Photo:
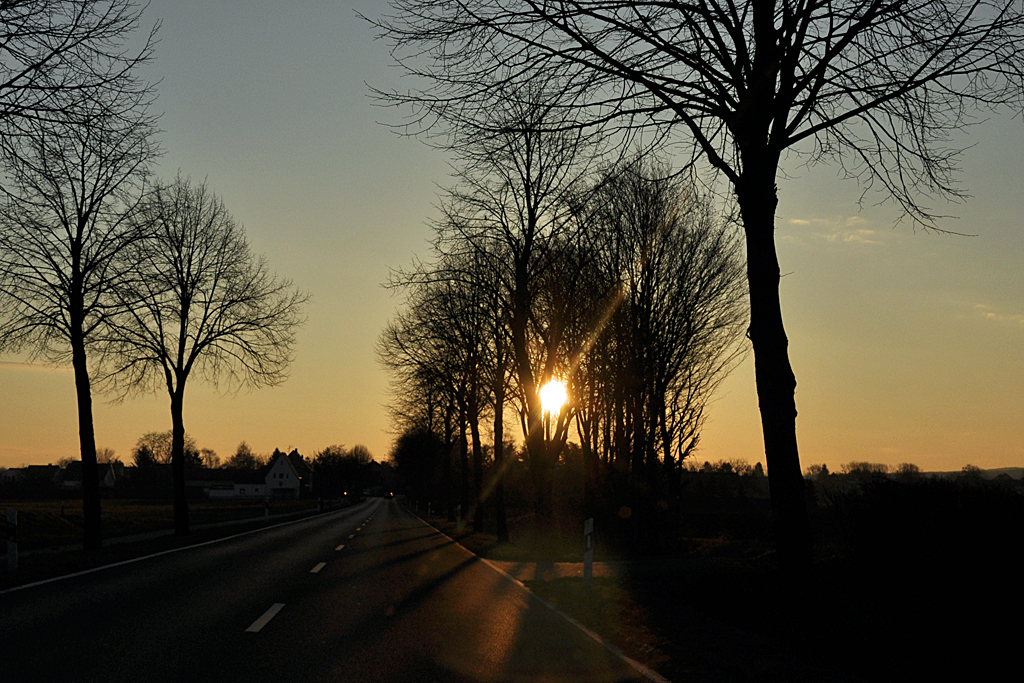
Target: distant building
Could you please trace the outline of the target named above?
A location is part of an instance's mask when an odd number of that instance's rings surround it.
[[[60,488],[66,490],[81,490],[83,479],[82,461],[73,461],[55,475],[52,481]],[[124,466],[119,462],[98,464],[98,473],[99,483],[102,488],[114,488],[120,480],[124,478]]]
[[[270,463],[254,471],[237,469],[203,469],[193,472],[186,484],[189,488],[202,491],[207,499],[286,498],[297,498],[308,492],[312,478],[312,469],[302,456],[293,450],[289,455],[276,450]]]
[[[300,481],[300,495],[308,494],[312,490],[313,470],[311,466],[304,457],[299,454],[297,450],[292,450],[287,456]]]
[[[18,485],[29,483],[42,484],[55,484],[61,471],[60,467],[56,465],[30,465],[25,467],[8,469],[0,475],[0,483]]]
[[[265,498],[266,488],[262,469],[253,471],[240,469],[215,469],[204,468],[191,472],[185,486],[210,499]]]
[[[265,476],[265,481],[268,495],[275,498],[298,498],[302,487],[302,478],[292,460],[285,454],[278,452],[270,464]]]
[[[10,468],[0,473],[0,483],[14,485],[22,483],[26,478],[24,470],[28,468]]]

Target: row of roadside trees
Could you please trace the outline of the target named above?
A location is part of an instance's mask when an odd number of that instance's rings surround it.
[[[88,550],[102,546],[92,395],[97,388],[120,397],[159,389],[168,391],[172,417],[175,527],[180,534],[189,530],[184,485],[184,429],[182,415],[186,381],[195,374],[214,382],[257,385],[281,382],[290,358],[305,296],[270,272],[264,260],[251,254],[242,228],[205,184],[196,185],[180,176],[169,182],[154,180],[152,170],[161,153],[154,111],[155,87],[137,76],[140,68],[154,57],[156,25],[137,43],[142,8],[130,1],[46,0],[0,6],[0,172],[0,349],[56,364],[70,364],[74,369],[83,473],[84,543]]]
[[[493,500],[499,536],[508,536],[504,516],[505,424],[510,418],[520,425],[538,516],[551,518],[551,474],[572,433],[583,450],[586,505],[592,508],[599,484],[607,483],[607,474],[625,480],[621,495],[640,508],[642,498],[665,495],[680,464],[698,444],[707,398],[743,353],[739,342],[747,323],[742,260],[737,233],[691,185],[649,154],[612,159],[605,137],[566,128],[559,92],[536,85],[527,94],[494,104],[489,125],[502,132],[494,136],[479,135],[457,147],[457,184],[445,194],[431,257],[395,274],[390,284],[404,295],[403,308],[381,336],[379,355],[394,377],[392,412],[402,433],[395,455],[417,441],[453,454],[441,459],[447,506],[451,515],[457,501],[480,530],[485,499]],[[538,389],[553,379],[564,381],[570,401],[556,413],[545,416]],[[492,473],[484,474],[485,433],[491,432]]]
[[[775,243],[775,213],[786,160],[798,157],[809,164],[836,161],[845,175],[880,190],[920,226],[938,228],[933,200],[963,196],[956,182],[958,151],[953,134],[971,125],[974,111],[1006,107],[1018,112],[1024,101],[1024,4],[1017,0],[964,3],[950,0],[842,0],[836,3],[799,0],[700,0],[690,3],[594,0],[537,3],[530,0],[392,0],[392,13],[374,22],[397,62],[419,87],[379,92],[385,103],[406,107],[408,129],[451,151],[481,142],[502,148],[505,133],[522,129],[501,115],[511,102],[532,102],[537,88],[560,95],[548,108],[557,114],[544,131],[577,139],[604,132],[613,139],[672,144],[694,178],[724,180],[723,199],[733,207],[743,229],[750,314],[748,336],[752,343],[779,561],[790,576],[811,566],[812,544],[796,435],[796,379],[790,363],[779,288],[781,273]],[[531,454],[537,450],[540,416],[529,372],[520,366]],[[525,327],[521,297],[512,313],[518,335]],[[510,257],[516,259],[530,251],[528,239]],[[534,213],[541,205],[526,201],[521,208]],[[529,260],[519,260],[517,273],[527,269]],[[508,173],[520,170],[512,158]]]

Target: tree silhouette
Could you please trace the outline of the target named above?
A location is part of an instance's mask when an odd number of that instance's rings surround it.
[[[257,471],[264,463],[263,458],[254,454],[249,445],[243,440],[238,446],[235,453],[227,459],[224,466],[227,468]]]
[[[147,432],[138,439],[133,450],[135,454],[144,453],[143,458],[151,458],[154,463],[165,464],[171,464],[173,451],[173,432],[169,430],[165,432]],[[189,468],[197,468],[202,466],[201,452],[194,438],[186,433],[183,440],[186,465]]]
[[[186,382],[194,373],[213,383],[230,387],[275,385],[283,382],[292,357],[296,328],[302,321],[301,309],[308,297],[269,272],[265,259],[253,257],[240,226],[231,217],[224,204],[205,184],[194,185],[180,176],[172,183],[155,185],[134,218],[151,236],[135,244],[123,268],[135,275],[119,289],[123,301],[131,304],[114,321],[107,354],[111,359],[107,380],[124,391],[151,391],[163,385],[171,398],[173,478],[175,533],[189,532],[186,496],[183,411]]]
[[[127,41],[137,30],[143,7],[131,0],[33,0],[0,3],[0,120],[3,136],[18,135],[27,121],[66,120],[72,115],[77,123],[88,123],[92,115],[89,103],[96,101],[117,101],[134,68],[150,59],[158,25],[154,26],[136,51],[127,49]]]
[[[502,299],[488,304],[503,319],[498,326],[508,329],[492,336],[508,343],[502,350],[516,383],[515,399],[520,410],[538,514],[543,518],[551,517],[550,475],[572,413],[569,409],[558,416],[556,439],[545,439],[539,389],[558,372],[565,372],[578,349],[567,347],[564,332],[571,316],[586,317],[590,311],[581,309],[572,293],[582,282],[583,270],[569,266],[568,254],[585,255],[578,248],[583,225],[572,216],[583,181],[600,152],[600,137],[572,128],[562,99],[560,78],[553,76],[529,84],[514,97],[510,91],[493,100],[482,122],[464,121],[466,135],[452,142],[457,158],[457,185],[446,193],[443,220],[437,225],[439,250],[444,254],[488,262],[496,281],[491,285]]]
[[[566,333],[583,336],[585,351],[573,366],[574,394],[589,398],[577,401],[576,416],[585,461],[591,471],[600,432],[609,434],[603,448],[619,471],[629,471],[654,492],[696,446],[705,417],[704,409],[715,388],[743,355],[738,344],[747,320],[739,236],[716,216],[709,203],[695,194],[693,186],[650,159],[638,158],[612,166],[598,177],[584,213],[591,242],[592,295],[610,302],[597,308],[606,318],[598,330],[590,321],[579,330]]]
[[[774,214],[779,199],[776,184],[783,152],[791,151],[815,161],[836,160],[847,175],[882,189],[915,221],[934,227],[930,198],[961,196],[953,179],[957,150],[950,147],[951,135],[971,123],[971,108],[1021,104],[1024,75],[1024,8],[1018,0],[835,0],[697,0],[693,3],[599,0],[537,2],[533,0],[393,0],[394,15],[376,22],[398,62],[426,83],[421,89],[380,93],[392,103],[411,105],[411,127],[457,138],[466,121],[486,122],[496,92],[509,93],[539,77],[559,72],[565,84],[564,98],[582,123],[687,140],[694,170],[710,169],[728,180],[745,230],[752,341],[779,559],[786,570],[810,566],[811,543],[796,436],[795,376],[790,364],[779,293],[780,270],[774,240]]]
[[[80,93],[52,93],[52,103],[66,102],[66,110],[50,112],[47,118],[22,119],[17,135],[0,136],[0,158],[6,177],[0,202],[0,349],[26,349],[32,357],[55,363],[70,362],[74,369],[83,478],[84,546],[91,550],[101,548],[100,504],[88,352],[103,344],[106,325],[120,304],[113,294],[126,273],[114,265],[143,234],[129,219],[142,194],[150,165],[160,151],[154,141],[155,119],[147,111],[153,92],[129,76],[95,95],[101,99],[79,100]]]
[[[393,370],[399,383],[430,406],[438,399],[422,396],[419,391],[442,393],[446,412],[444,420],[445,440],[459,456],[459,498],[463,515],[468,515],[472,507],[479,511],[483,457],[479,426],[489,388],[485,379],[487,344],[483,304],[484,293],[471,279],[472,265],[459,258],[441,258],[435,265],[415,269],[408,273],[396,273],[391,286],[407,291],[407,310],[386,327],[378,344],[378,354],[383,364]],[[472,500],[470,492],[470,440],[472,444],[474,468]],[[476,521],[482,525],[482,510]],[[450,468],[450,459],[446,465],[446,476]],[[453,505],[449,496],[449,514]]]

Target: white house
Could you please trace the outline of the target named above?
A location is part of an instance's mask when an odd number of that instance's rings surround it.
[[[301,485],[301,478],[289,458],[280,452],[270,465],[265,477],[267,495],[277,498],[298,498]]]

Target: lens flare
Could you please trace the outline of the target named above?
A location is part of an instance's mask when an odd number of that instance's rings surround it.
[[[539,394],[542,405],[542,410],[547,413],[557,415],[567,400],[567,390],[564,381],[557,379],[552,379],[540,389]]]

